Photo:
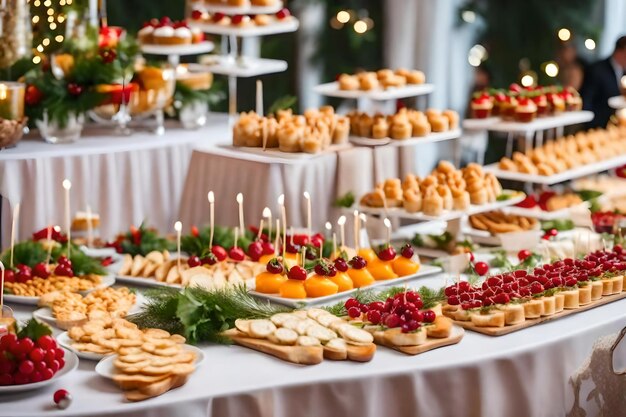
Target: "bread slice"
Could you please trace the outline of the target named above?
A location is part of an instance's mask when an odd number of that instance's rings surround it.
[[[501,311],[492,311],[486,314],[480,313],[473,313],[470,315],[472,324],[478,327],[505,327],[505,314]]]
[[[579,290],[577,289],[572,289],[574,290],[562,291],[561,294],[565,297],[564,302],[564,308],[567,309],[575,309],[580,307],[579,300]]]
[[[555,296],[556,303],[555,304],[555,313],[559,313],[563,311],[564,309],[565,296],[564,295],[560,293],[556,293]]]
[[[401,328],[395,328],[391,329],[385,330],[383,335],[385,342],[391,345],[396,346],[417,346],[422,344],[426,342],[427,338],[427,332],[421,328],[414,332],[406,333],[402,333]]]
[[[543,301],[534,299],[523,304],[525,319],[530,319],[539,318],[543,313]]]
[[[505,318],[505,325],[513,325],[521,323],[525,321],[524,307],[520,304],[507,304],[499,308],[504,312]]]
[[[579,305],[586,305],[590,303],[591,303],[592,287],[591,283],[586,283],[586,285],[580,285],[578,289],[579,291]]]
[[[437,315],[435,316],[440,316],[443,314],[442,311],[442,305],[441,303],[437,303],[436,305],[429,309],[431,310]]]
[[[556,311],[556,298],[553,296],[548,296],[546,297],[542,297],[541,299],[543,303],[543,309],[542,316],[547,316],[554,315]]]
[[[611,295],[613,292],[613,281],[610,280],[612,279],[602,279],[601,281],[603,285],[602,295],[604,296]]]
[[[472,313],[468,310],[465,310],[461,308],[451,314],[451,316],[454,320],[461,321],[470,321]]]
[[[591,300],[593,301],[601,299],[603,294],[604,285],[602,281],[592,281],[591,284]]]
[[[623,276],[618,276],[611,278],[612,286],[612,294],[617,294],[622,292],[623,290]]]
[[[345,340],[340,338],[334,338],[327,342],[324,346],[324,358],[332,360],[346,360],[348,356],[348,349],[347,344]]]

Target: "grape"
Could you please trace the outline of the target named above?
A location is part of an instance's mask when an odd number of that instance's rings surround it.
[[[41,372],[43,379],[44,380],[48,380],[52,378],[54,374],[54,373],[51,368],[47,368],[41,371]]]
[[[7,373],[4,373],[0,374],[0,386],[14,385],[13,384],[13,377],[11,374]]]
[[[49,369],[50,369],[55,373],[60,369],[60,365],[59,361],[55,360],[52,360],[48,365],[49,365]]]
[[[49,350],[57,347],[56,341],[50,336],[46,335],[41,337],[37,340],[37,346],[45,350]]]
[[[21,353],[20,346],[21,346],[20,342],[16,339],[16,340],[11,341],[9,345],[9,352],[16,356],[20,354]]]
[[[20,340],[19,345],[20,352],[25,354],[29,354],[34,347],[34,342],[29,338],[27,337]]]
[[[62,348],[59,348],[55,349],[55,356],[57,360],[65,358],[64,357],[64,352]]]
[[[26,375],[29,375],[34,372],[35,368],[34,364],[33,362],[29,360],[25,360],[20,363],[19,368],[19,372]]]
[[[30,376],[30,382],[33,383],[43,381],[43,376],[41,372],[35,371]]]
[[[42,372],[47,369],[48,369],[48,366],[45,361],[42,360],[42,361],[35,362],[35,369],[40,372]]]
[[[52,361],[54,361],[56,358],[56,353],[54,349],[50,349],[52,350],[48,350],[45,354],[45,360],[48,365],[50,365]]]
[[[59,364],[59,369],[61,369],[65,366],[65,362],[63,358],[59,359],[57,359],[57,361]]]
[[[30,379],[29,376],[18,372],[13,376],[15,385],[20,385],[29,383]]]
[[[15,363],[8,359],[3,359],[1,360],[0,361],[0,374],[4,374],[7,373],[9,374],[13,372],[15,368]]]
[[[0,339],[0,350],[4,351],[9,350],[11,343],[17,341],[17,337],[14,333],[9,333],[5,335]]]
[[[29,354],[29,358],[34,362],[36,362],[43,361],[45,357],[45,351],[41,348],[37,347],[37,348],[32,349]]]

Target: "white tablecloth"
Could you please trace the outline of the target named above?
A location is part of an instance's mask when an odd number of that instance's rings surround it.
[[[604,336],[604,346],[626,323],[626,299],[614,303],[501,337],[491,337],[468,332],[459,344],[411,357],[379,346],[373,361],[366,363],[325,361],[317,366],[300,366],[287,363],[261,353],[235,346],[202,345],[207,358],[184,387],[142,403],[125,403],[119,389],[93,372],[95,363],[83,360],[75,372],[57,383],[34,394],[1,395],[0,416],[95,416],[114,415],[118,417],[223,417],[227,416],[266,417],[310,416],[315,417],[355,416],[366,417],[391,416],[483,416],[488,417],[551,416],[580,415],[579,409],[594,410],[599,405],[618,414],[624,408],[609,408],[624,400],[624,395],[615,395],[616,386],[605,381],[621,381],[621,387],[626,386],[626,376],[612,377],[609,372],[606,356],[597,355],[587,364],[595,342]],[[69,409],[60,412],[52,407],[52,394],[59,388],[68,389],[75,399]],[[415,285],[441,286],[444,281],[441,277],[418,280]],[[30,309],[18,306],[16,314],[25,318]],[[580,383],[581,391],[576,396],[572,376]],[[598,390],[590,400],[586,396],[594,387]]]
[[[132,224],[137,225],[144,220],[163,231],[171,231],[177,216],[179,203],[192,149],[195,145],[212,141],[228,134],[224,116],[211,119],[209,127],[195,131],[189,131],[178,128],[168,128],[164,137],[145,132],[137,132],[127,137],[115,137],[102,130],[85,132],[85,137],[72,144],[54,145],[33,139],[25,139],[14,148],[0,151],[0,194],[2,198],[2,246],[8,247],[13,206],[19,202],[21,206],[18,234],[19,239],[27,238],[34,231],[40,229],[53,222],[64,227],[64,193],[62,182],[66,177],[72,182],[71,197],[71,211],[85,210],[88,203],[93,211],[101,215],[100,234],[109,239]]]

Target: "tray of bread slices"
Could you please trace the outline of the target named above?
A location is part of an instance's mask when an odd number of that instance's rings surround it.
[[[424,304],[418,292],[409,290],[388,298],[385,302],[375,301],[364,304],[353,298],[346,300],[344,307],[348,314],[344,318],[347,322],[371,333],[376,344],[390,348],[409,355],[415,355],[441,347],[459,343],[465,334],[462,327],[453,324],[452,320],[442,314],[441,304],[437,303],[424,310]]]
[[[373,336],[368,332],[352,325],[322,309],[297,310],[289,313],[278,313],[267,319],[246,320],[238,319],[235,323],[235,328],[227,330],[222,334],[232,340],[235,344],[259,351],[289,362],[305,365],[312,365],[320,363],[325,359],[334,360],[347,360],[361,362],[366,362],[372,359],[376,351],[376,347]]]
[[[583,259],[566,259],[536,267],[532,271],[520,270],[495,275],[488,278],[477,287],[463,280],[444,289],[447,301],[442,308],[443,313],[461,327],[491,336],[500,336],[524,329],[545,322],[554,320],[626,298],[624,287],[626,264],[626,254],[621,247],[617,247],[612,251],[597,251],[588,255]]]
[[[402,182],[399,178],[388,179],[383,183],[378,184],[372,192],[366,194],[361,198],[359,208],[363,213],[394,217],[428,221],[433,220],[450,220],[473,214],[497,209],[518,203],[525,198],[525,194],[515,191],[503,190],[501,184],[493,174],[484,172],[480,165],[473,163],[462,169],[456,169],[449,161],[440,161],[436,169],[423,179],[408,173]]]

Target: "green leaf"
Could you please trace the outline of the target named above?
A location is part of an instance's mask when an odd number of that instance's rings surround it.
[[[47,324],[40,322],[35,319],[31,319],[27,321],[25,326],[20,328],[17,333],[18,338],[28,337],[34,341],[37,341],[41,337],[47,335],[52,335],[52,329]]]
[[[349,208],[353,206],[355,202],[355,197],[352,191],[350,191],[345,194],[344,195],[339,197],[335,200],[334,205],[336,207],[340,207]]]
[[[281,110],[290,109],[288,108],[294,109],[297,102],[297,97],[289,95],[287,95],[277,99],[269,108],[266,114],[273,114],[277,113],[277,111]]]

